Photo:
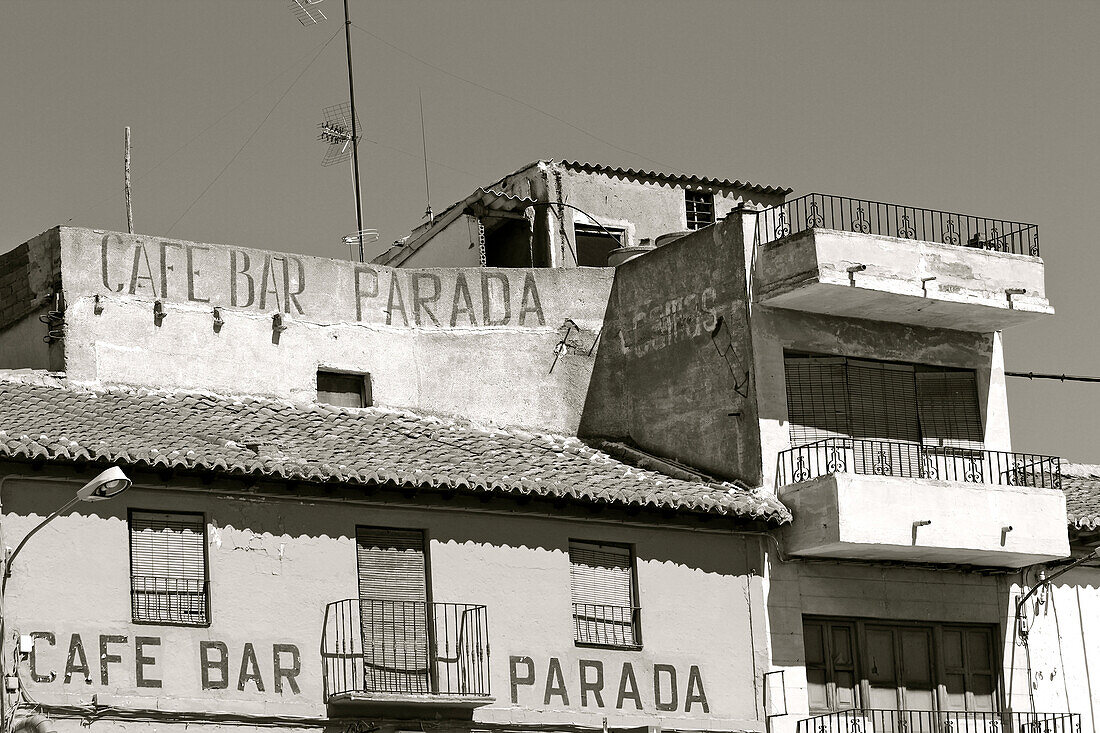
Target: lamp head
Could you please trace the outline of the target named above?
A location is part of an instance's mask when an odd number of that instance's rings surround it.
[[[89,502],[109,499],[121,493],[131,486],[132,482],[119,467],[112,467],[99,474],[77,491],[77,496],[80,500]]]

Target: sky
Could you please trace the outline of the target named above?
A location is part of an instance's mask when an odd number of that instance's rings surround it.
[[[368,258],[420,223],[426,203],[418,95],[423,97],[431,204],[437,210],[533,160],[552,157],[696,174],[854,197],[1038,224],[1054,315],[1005,332],[1006,369],[1100,376],[1096,287],[1100,248],[1093,231],[1100,218],[1100,2],[942,2],[614,0],[350,0],[365,226],[381,232]],[[348,256],[340,237],[356,230],[351,179],[347,166],[320,166],[325,146],[316,139],[323,108],[348,101],[341,0],[322,0],[327,21],[304,28],[282,0],[0,0],[0,253],[57,224],[126,231],[122,188],[124,127],[131,126],[135,232],[333,257]],[[1008,380],[1014,449],[1100,463],[1094,416],[1100,413],[1100,384]]]

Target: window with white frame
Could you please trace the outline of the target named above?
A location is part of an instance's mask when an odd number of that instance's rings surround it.
[[[209,624],[208,579],[205,546],[205,518],[200,513],[173,513],[131,510],[129,515],[132,618],[134,622],[204,626]]]
[[[568,543],[571,568],[571,592],[573,607],[575,642],[579,644],[629,648],[641,647],[640,622],[640,610],[637,603],[633,553],[629,546],[575,540]]]

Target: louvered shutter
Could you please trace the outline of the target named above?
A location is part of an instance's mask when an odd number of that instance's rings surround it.
[[[977,392],[975,372],[963,370],[946,370],[942,371],[921,371],[916,374],[917,403],[919,414],[921,431],[926,445],[941,446],[978,450],[984,448],[984,438]]]
[[[850,398],[852,438],[863,439],[854,443],[856,467],[859,473],[913,477],[921,476],[920,430],[916,404],[914,366],[848,359],[848,381]]]
[[[850,436],[849,406],[845,359],[838,357],[810,357],[788,356],[785,360],[785,368],[788,415],[792,446],[796,447],[824,439]]]
[[[635,627],[633,576],[633,560],[630,548],[619,546],[577,541],[569,543],[571,589],[577,640],[590,643],[614,645],[633,645],[637,643],[637,631]]]
[[[364,655],[364,680],[368,690],[392,692],[428,692],[428,612],[424,533],[418,530],[371,527],[357,527],[357,555]]]
[[[131,511],[130,518],[131,597],[134,620],[203,624],[207,622],[205,538],[205,522],[202,514]]]

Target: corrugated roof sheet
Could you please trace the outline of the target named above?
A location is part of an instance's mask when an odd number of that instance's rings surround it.
[[[325,405],[310,405],[257,397],[233,397],[201,392],[179,392],[115,386],[82,386],[42,374],[0,372],[0,457],[70,461],[110,461],[139,467],[193,469],[285,479],[356,484],[391,482],[406,486],[492,491],[735,516],[781,523],[791,520],[789,512],[772,494],[731,484],[683,479],[625,462],[572,437],[481,427],[469,422],[377,408],[352,409]]]
[[[1100,465],[1062,463],[1061,469],[1062,477],[1062,487],[1066,496],[1069,525],[1078,529],[1093,530],[1100,529]]]
[[[793,189],[759,185],[735,180],[707,178],[694,175],[684,175],[642,170],[627,169],[586,162],[562,160],[559,164],[572,170],[584,172],[596,172],[624,178],[682,185],[689,187],[696,187],[745,190],[762,194],[786,196],[793,192]]]

